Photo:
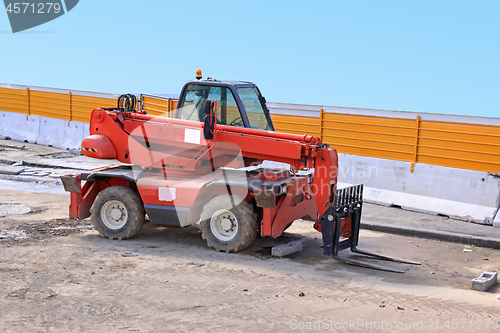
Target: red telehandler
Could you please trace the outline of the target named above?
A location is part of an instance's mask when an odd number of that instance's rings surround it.
[[[239,81],[220,81],[209,78],[203,81],[199,70],[196,80],[188,81],[181,91],[174,118],[151,116],[137,107],[135,96],[129,94],[119,97],[117,108],[103,108],[93,110],[90,121],[90,136],[82,140],[82,154],[99,159],[116,159],[125,164],[92,170],[78,175],[61,176],[66,191],[71,191],[70,217],[81,219],[89,217],[100,235],[112,239],[124,239],[133,237],[139,232],[147,216],[153,224],[182,227],[201,222],[202,236],[215,251],[238,252],[249,246],[257,235],[279,237],[296,219],[305,218],[314,221],[314,228],[322,233],[325,254],[350,264],[398,272],[403,272],[367,262],[339,257],[339,251],[347,249],[373,258],[415,264],[409,262],[368,253],[357,249],[362,206],[362,185],[337,190],[338,159],[336,151],[316,137],[275,132],[265,100],[254,83]],[[287,163],[289,168],[266,168],[259,166],[265,160]]]

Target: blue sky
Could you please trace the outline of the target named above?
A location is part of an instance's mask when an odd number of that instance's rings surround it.
[[[256,83],[269,102],[309,104],[495,117],[500,117],[500,1],[426,0],[273,1],[178,1],[82,0],[72,11],[53,21],[23,32],[12,34],[6,13],[0,13],[0,82],[102,92],[179,93],[183,84],[194,77],[196,69],[202,68],[204,75],[219,79],[249,80]]]

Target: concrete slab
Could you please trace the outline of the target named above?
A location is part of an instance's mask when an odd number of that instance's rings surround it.
[[[0,217],[3,217],[13,215],[23,215],[32,212],[32,208],[28,204],[20,203],[10,203],[6,204],[0,204]]]
[[[303,246],[301,241],[293,241],[286,244],[279,245],[272,248],[271,255],[277,257],[281,257],[297,252],[302,251]]]
[[[118,160],[105,160],[95,159],[80,155],[71,154],[68,151],[46,146],[20,142],[13,140],[0,140],[0,146],[5,149],[0,152],[0,165],[4,165],[8,166],[20,161],[24,164],[20,166],[27,168],[69,169],[88,170],[105,166],[121,164]]]
[[[0,174],[9,175],[18,175],[24,171],[26,169],[23,167],[19,166],[1,165],[0,166]]]

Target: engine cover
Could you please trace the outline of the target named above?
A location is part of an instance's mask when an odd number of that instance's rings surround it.
[[[89,157],[100,159],[116,159],[117,155],[116,151],[112,143],[109,138],[103,135],[95,134],[90,136],[83,139],[82,144],[82,154]]]

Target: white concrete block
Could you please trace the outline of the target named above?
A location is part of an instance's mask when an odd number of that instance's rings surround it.
[[[36,143],[44,145],[48,145],[63,149],[78,149],[81,144],[84,124],[77,122],[70,122],[69,125],[67,120],[56,119],[44,117],[40,119],[40,128]]]
[[[13,175],[18,175],[24,171],[25,171],[26,168],[22,167],[23,166],[7,165],[0,165],[0,174]]]
[[[90,123],[79,123],[83,125],[83,138],[88,137],[86,136],[90,136]]]
[[[364,197],[368,202],[387,205],[398,205],[405,209],[446,215],[463,220],[491,225],[500,204],[500,179],[486,172],[452,168],[422,164],[416,164],[414,173],[409,172],[412,163],[343,154],[339,154],[339,166],[338,181],[345,186],[360,184],[365,184]]]
[[[24,141],[46,145],[50,145],[57,148],[66,149],[80,149],[82,139],[89,135],[89,124],[80,122],[71,121],[68,126],[69,121],[38,116],[21,114],[0,111],[0,135],[7,136],[16,141]]]
[[[26,141],[31,143],[35,143],[38,134],[40,123],[40,117],[34,116],[28,116],[25,114],[6,112],[0,111],[0,135],[9,137],[14,140],[19,141]]]
[[[366,202],[380,204],[388,206],[395,205],[407,210],[432,214],[443,214],[452,218],[484,224],[491,224],[492,218],[496,212],[496,208],[449,200],[432,197],[432,193],[427,196],[417,195],[409,193],[392,191],[364,186],[363,200]],[[338,183],[338,189],[348,187],[357,184]],[[449,198],[453,198],[452,192]]]
[[[272,256],[281,257],[297,252],[301,251],[303,247],[302,246],[302,242],[298,241],[294,241],[287,244],[280,245],[272,248],[272,253],[271,251]]]
[[[485,291],[497,283],[497,273],[495,272],[483,272],[480,277],[473,279],[471,283],[471,289],[474,290],[481,291]]]
[[[492,223],[494,227],[500,227],[500,209],[499,209],[496,214],[496,217],[494,218]]]

